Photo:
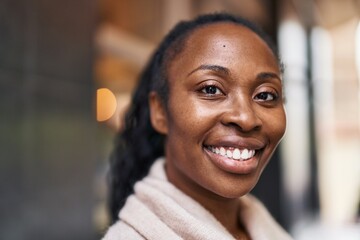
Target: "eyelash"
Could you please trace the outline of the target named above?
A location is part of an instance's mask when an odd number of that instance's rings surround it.
[[[199,88],[198,92],[208,97],[224,96],[225,94],[221,88],[216,84],[210,83],[212,84],[207,83],[203,83]],[[255,95],[254,100],[256,100],[260,102],[268,102],[266,103],[274,102],[278,100],[279,96],[277,92],[273,91],[263,90],[265,91],[260,92]],[[210,93],[211,90],[216,92],[213,93]]]
[[[210,96],[216,96],[225,95],[221,88],[215,84],[204,84],[200,86],[198,92],[206,96],[212,97]],[[214,93],[208,92],[210,91],[215,91]]]
[[[277,100],[278,98],[278,94],[274,92],[270,91],[263,91],[265,92],[261,92],[255,95],[254,99],[257,100],[264,102],[272,102]],[[267,94],[266,99],[264,99],[259,98],[261,94],[262,96],[263,94]],[[269,95],[273,98],[271,99],[267,99],[269,96]]]

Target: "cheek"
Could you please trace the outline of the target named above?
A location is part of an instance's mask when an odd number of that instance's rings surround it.
[[[179,134],[183,136],[185,135],[189,137],[189,138],[198,137],[206,132],[210,128],[215,120],[214,111],[205,106],[200,102],[195,100],[188,96],[185,98],[181,98],[181,101],[175,99],[175,100],[169,102],[169,122],[170,130],[169,135],[174,133]]]
[[[280,141],[284,135],[286,128],[286,117],[284,109],[280,109],[264,118],[265,120],[264,125],[269,136],[273,143],[277,145]]]
[[[192,106],[187,105],[187,107],[183,106],[183,104],[179,104],[177,105],[172,105],[170,110],[169,111],[169,131],[168,138],[174,135],[184,136],[189,135],[190,135],[196,131],[197,127],[196,125],[197,121],[197,116],[192,108]],[[175,139],[179,140],[182,138],[178,137]]]

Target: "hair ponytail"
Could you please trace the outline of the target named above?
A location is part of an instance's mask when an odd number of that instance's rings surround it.
[[[123,131],[117,136],[114,150],[110,159],[110,195],[109,202],[112,221],[114,221],[118,218],[117,214],[124,204],[126,199],[133,191],[133,186],[135,182],[143,178],[148,172],[150,167],[157,158],[164,155],[164,136],[155,131],[150,122],[150,111],[148,101],[148,96],[153,83],[149,80],[153,78],[154,67],[155,61],[152,60],[141,75],[138,87],[133,96],[127,113],[125,116],[125,125]]]

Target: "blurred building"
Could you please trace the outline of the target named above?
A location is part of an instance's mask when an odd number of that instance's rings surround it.
[[[94,239],[98,238],[93,226],[92,215],[94,204],[94,177],[100,152],[94,104],[95,90],[92,73],[93,61],[93,36],[98,12],[95,1],[65,1],[1,0],[0,5],[0,145],[0,239],[18,240],[23,239]]]

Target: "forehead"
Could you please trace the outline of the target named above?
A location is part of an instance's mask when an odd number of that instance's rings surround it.
[[[228,22],[221,22],[202,26],[194,30],[188,37],[185,42],[181,52],[175,57],[170,65],[170,70],[174,66],[194,64],[198,64],[211,61],[211,64],[216,64],[216,62],[220,62],[223,64],[227,62],[235,62],[238,64],[247,64],[250,62],[260,65],[271,65],[274,67],[278,68],[277,60],[269,46],[265,42],[263,39],[251,30],[242,25]]]
[[[204,47],[212,46],[214,51],[218,47],[223,48],[224,51],[227,48],[235,48],[244,52],[251,53],[263,54],[265,58],[268,54],[273,55],[271,50],[264,40],[258,35],[254,32],[248,28],[242,25],[234,23],[228,22],[223,22],[221,23],[216,23],[204,26],[197,29],[191,34],[186,42],[186,46],[190,51],[192,46],[196,48],[203,46]]]

